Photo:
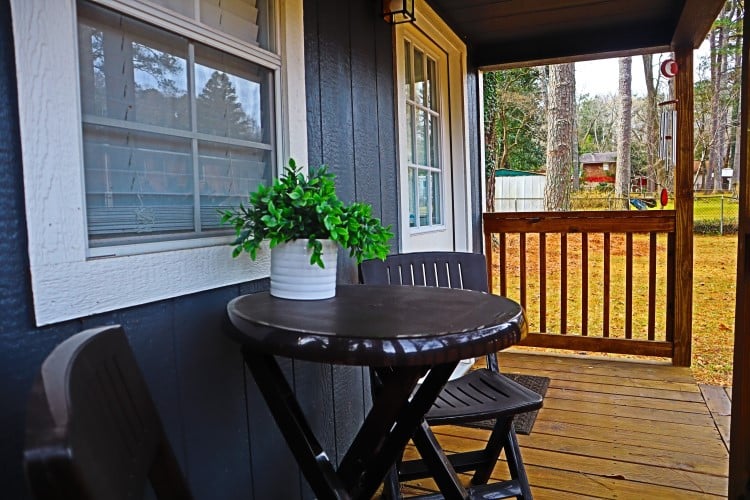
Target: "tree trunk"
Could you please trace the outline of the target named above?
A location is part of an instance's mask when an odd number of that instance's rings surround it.
[[[642,56],[643,61],[645,81],[647,93],[646,102],[645,132],[647,163],[647,190],[654,193],[657,189],[657,182],[658,176],[657,171],[659,159],[659,128],[658,107],[656,87],[657,83],[654,79],[653,64],[653,56],[649,54]]]
[[[575,75],[573,62],[559,65],[550,66],[547,90],[547,178],[544,201],[545,209],[549,211],[560,211],[569,209],[571,181],[572,153],[572,140],[574,131],[575,115]]]
[[[573,125],[571,131],[572,135],[571,139],[572,149],[572,157],[571,159],[573,172],[572,173],[572,189],[576,191],[580,190],[580,177],[581,175],[579,157],[578,130],[578,121],[576,99],[576,82],[574,77],[572,81],[573,117]]]
[[[725,119],[722,110],[721,94],[723,82],[723,73],[725,56],[723,52],[724,44],[724,29],[720,26],[715,26],[710,35],[711,63],[711,76],[712,94],[711,99],[710,146],[709,161],[706,174],[710,188],[714,191],[721,190],[721,167],[725,141],[723,140]]]
[[[632,57],[619,58],[619,75],[617,117],[618,124],[617,129],[617,162],[615,186],[615,193],[616,197],[623,200],[621,207],[627,209],[627,199],[630,191],[631,161],[630,157],[631,149],[632,98],[631,90],[632,76]]]
[[[493,113],[489,118],[485,120],[485,174],[486,182],[485,189],[486,191],[485,210],[490,213],[495,211],[494,200],[495,202],[495,172],[498,159],[497,134],[497,128],[495,114]]]

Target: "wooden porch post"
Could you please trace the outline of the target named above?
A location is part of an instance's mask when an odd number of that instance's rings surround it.
[[[748,250],[750,243],[750,170],[749,162],[750,133],[748,93],[750,85],[750,36],[747,18],[745,16],[741,94],[741,129],[739,187],[739,219],[738,242],[734,349],[730,447],[729,482],[728,499],[750,498],[750,410],[750,324],[750,267]]]
[[[674,183],[676,219],[675,266],[675,326],[674,342],[673,365],[680,366],[690,366],[691,362],[693,270],[693,151],[694,147],[693,130],[693,50],[691,46],[675,47],[675,55],[679,70],[675,78],[675,93],[677,101],[677,136],[676,167]]]

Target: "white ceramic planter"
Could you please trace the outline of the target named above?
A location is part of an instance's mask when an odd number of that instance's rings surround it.
[[[325,268],[310,264],[310,258],[312,251],[307,248],[308,239],[300,239],[278,245],[271,250],[271,261],[270,294],[275,297],[288,299],[305,300],[318,300],[334,297],[336,290],[336,276],[338,244],[330,240],[320,240],[323,245],[322,258]]]

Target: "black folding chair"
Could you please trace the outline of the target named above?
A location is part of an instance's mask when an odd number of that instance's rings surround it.
[[[458,424],[496,418],[495,425],[484,449],[447,455],[451,466],[458,472],[474,471],[471,485],[486,485],[503,449],[512,480],[488,485],[492,498],[516,497],[529,500],[532,496],[513,425],[514,415],[542,408],[542,396],[499,373],[496,353],[487,356],[487,368],[474,370],[447,383],[438,399],[426,416],[426,423],[430,425]],[[457,252],[422,252],[391,255],[385,261],[371,260],[363,262],[360,267],[362,282],[366,284],[449,287],[488,292],[486,262],[483,255]],[[434,456],[397,463],[398,482],[407,481],[428,476],[425,460],[435,460]],[[434,440],[432,433],[424,426],[425,433],[418,439]],[[390,495],[397,494],[397,488],[390,484]],[[439,485],[442,478],[435,478]]]
[[[82,331],[56,347],[46,359],[34,384],[28,403],[24,464],[29,485],[36,499],[114,500],[144,498],[149,480],[157,499],[192,499],[191,494],[163,429],[162,424],[122,328],[117,326]]]

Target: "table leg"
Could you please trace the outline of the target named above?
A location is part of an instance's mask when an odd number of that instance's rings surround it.
[[[333,465],[309,426],[294,394],[278,364],[273,356],[258,353],[246,347],[243,351],[245,362],[252,374],[270,410],[305,477],[318,498],[325,499],[350,499],[349,494],[336,473]]]
[[[383,480],[390,468],[400,456],[409,440],[424,421],[424,416],[435,400],[458,363],[449,363],[433,367],[424,383],[414,392],[417,383],[426,368],[417,366],[394,369],[383,369],[380,373],[384,385],[375,398],[371,409],[337,471],[312,431],[294,394],[278,364],[273,356],[255,352],[250,348],[244,348],[243,353],[245,361],[300,468],[318,498],[327,499],[371,498]]]
[[[453,362],[433,367],[428,378],[410,398],[419,377],[424,373],[424,367],[414,367],[383,370],[377,370],[384,385],[373,401],[373,406],[358,434],[341,463],[339,473],[347,488],[355,498],[371,498],[385,476],[388,470],[396,461],[424,418],[425,414],[432,405],[458,363]]]
[[[469,498],[469,494],[459,481],[458,475],[440,446],[438,442],[427,423],[423,420],[420,426],[415,433],[413,440],[423,460],[436,482],[440,491],[446,500],[464,500]]]

